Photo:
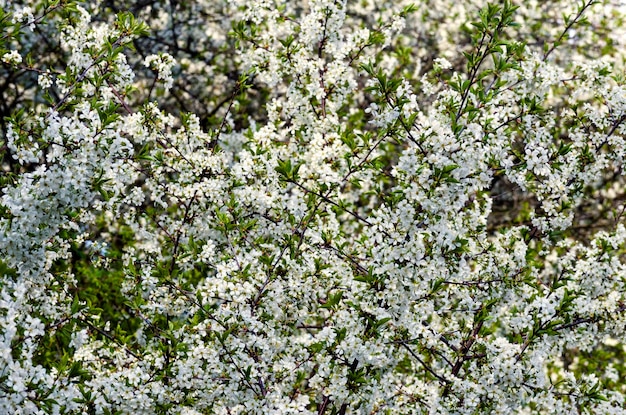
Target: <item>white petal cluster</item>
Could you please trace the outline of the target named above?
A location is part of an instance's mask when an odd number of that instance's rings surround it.
[[[171,88],[174,80],[172,76],[172,69],[176,62],[174,58],[170,54],[166,53],[162,53],[157,55],[150,55],[145,58],[144,63],[145,66],[157,72],[158,79],[164,82],[164,86],[166,90]]]
[[[12,50],[12,51],[5,53],[1,58],[4,63],[16,65],[21,63],[22,61],[22,57],[18,51],[16,50]]]
[[[118,12],[116,3],[34,2],[6,7],[1,70],[8,86],[1,91],[7,113],[0,141],[0,414],[512,414],[626,414],[626,202],[626,149],[625,8],[617,2],[497,2],[409,1],[281,0],[154,1],[143,6],[121,1],[133,13]]]

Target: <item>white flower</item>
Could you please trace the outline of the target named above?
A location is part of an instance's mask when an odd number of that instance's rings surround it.
[[[14,11],[12,16],[12,20],[11,20],[13,24],[18,23],[28,23],[31,30],[34,29],[34,24],[31,23],[34,21],[33,13],[33,9],[29,6],[24,6]]]
[[[22,57],[17,50],[12,50],[12,51],[5,53],[2,57],[2,61],[6,63],[16,65],[22,62]]]
[[[155,55],[150,55],[145,58],[144,63],[145,66],[150,68],[157,72],[157,79],[158,79],[164,82],[164,86],[166,90],[170,89],[173,83],[172,68],[176,65],[176,61],[170,54],[166,53],[160,53]]]
[[[435,58],[433,62],[433,66],[435,69],[446,70],[452,68],[452,64],[446,59],[442,57],[438,57],[440,58]]]
[[[50,71],[46,71],[45,73],[40,73],[38,76],[38,82],[39,86],[43,89],[47,89],[53,85],[53,80]]]

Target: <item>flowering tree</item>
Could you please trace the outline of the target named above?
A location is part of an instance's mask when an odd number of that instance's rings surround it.
[[[289,1],[199,0],[191,2],[33,0],[1,2],[2,122],[0,201],[0,413],[80,414],[330,414],[625,413],[626,248],[624,159],[626,155],[625,4],[607,0],[528,2],[443,1],[391,2],[331,0]]]

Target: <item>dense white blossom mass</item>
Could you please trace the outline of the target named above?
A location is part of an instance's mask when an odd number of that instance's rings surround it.
[[[626,6],[615,0],[495,1],[250,0],[134,1],[0,0],[0,112],[0,414],[616,414],[626,414],[626,179]]]

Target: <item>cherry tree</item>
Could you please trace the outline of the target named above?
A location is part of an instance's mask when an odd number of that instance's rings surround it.
[[[331,414],[624,413],[626,252],[624,157],[626,153],[625,4],[617,1],[389,1],[121,1],[31,0],[0,3],[2,98],[0,204],[0,410],[25,414]]]

